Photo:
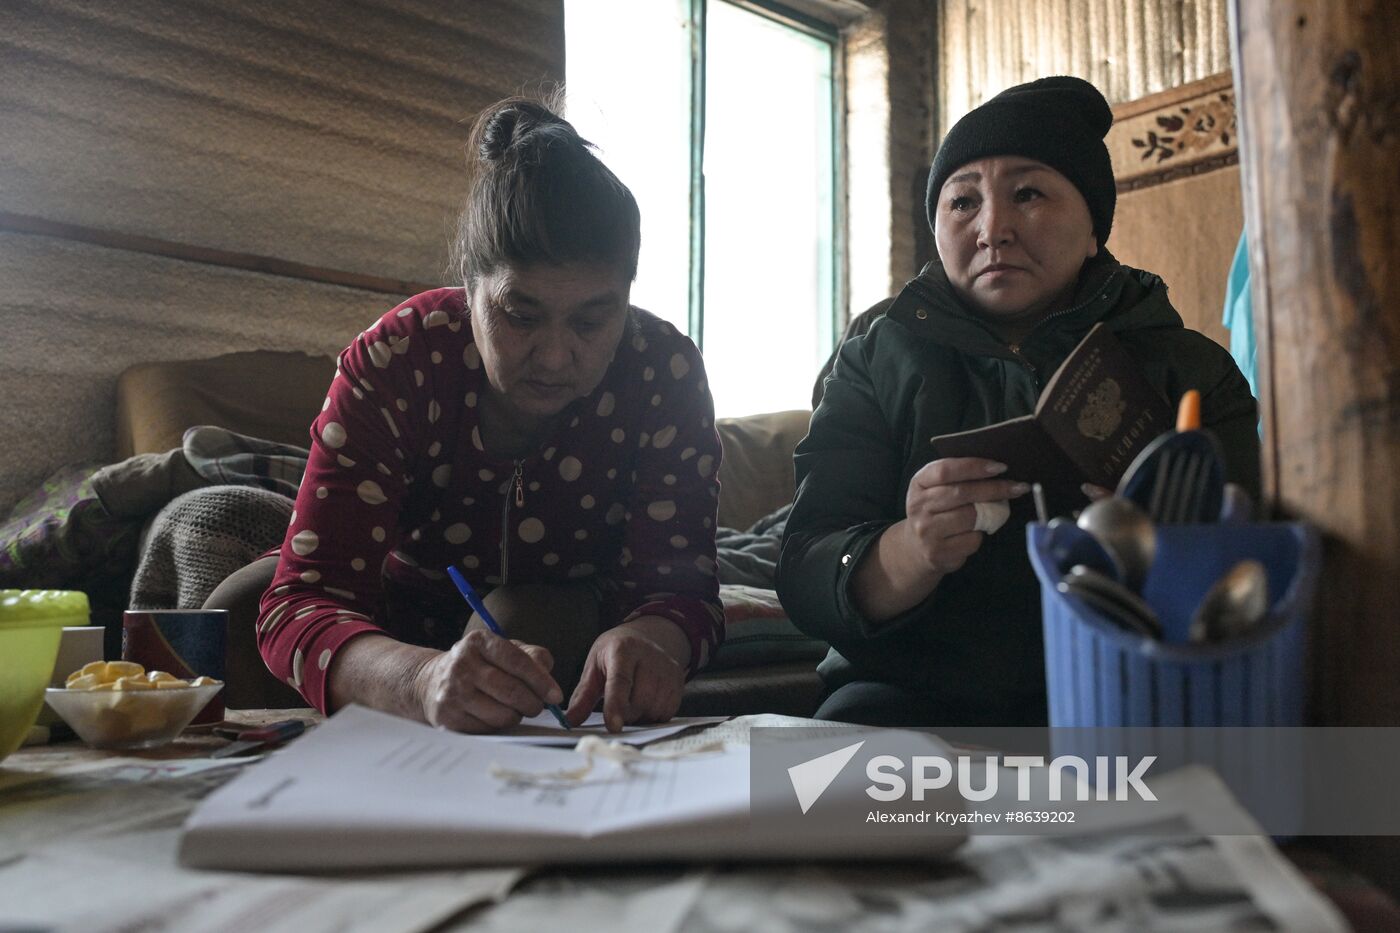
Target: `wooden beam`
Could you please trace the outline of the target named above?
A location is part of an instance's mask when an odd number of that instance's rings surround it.
[[[0,210],[0,231],[45,236],[87,243],[109,248],[162,256],[176,259],[407,297],[441,286],[319,267],[280,258],[207,247],[135,234],[97,228]]]
[[[1400,5],[1393,2],[1312,0],[1232,0],[1243,194],[1249,235],[1264,420],[1264,491],[1278,513],[1305,518],[1322,529],[1327,543],[1313,622],[1312,719],[1324,726],[1400,724],[1400,219]],[[1400,891],[1400,838],[1348,837],[1322,842],[1391,892]]]
[[[1304,517],[1322,527],[1329,541],[1316,612],[1316,717],[1326,724],[1400,725],[1400,221],[1400,5],[1393,3],[1334,3],[1329,0],[1279,0],[1265,4],[1237,1],[1242,170],[1264,378],[1265,492],[1282,513]]]

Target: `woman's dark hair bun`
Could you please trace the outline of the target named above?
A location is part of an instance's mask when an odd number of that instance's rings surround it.
[[[640,245],[640,216],[631,192],[592,151],[592,147],[563,116],[563,89],[536,98],[512,97],[487,107],[478,116],[468,140],[469,184],[453,251],[453,266],[465,284],[506,264],[610,263],[633,279]]]
[[[547,105],[537,100],[526,98],[510,98],[491,106],[479,119],[479,136],[477,142],[477,152],[480,159],[497,162],[513,149],[518,147],[535,131],[545,127],[556,127],[555,134],[561,129],[573,135],[572,126]]]

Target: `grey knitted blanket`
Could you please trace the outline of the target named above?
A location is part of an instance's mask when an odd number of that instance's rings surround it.
[[[211,486],[178,496],[161,509],[149,525],[129,595],[130,607],[136,609],[198,609],[220,582],[282,542],[293,510],[293,501],[285,496],[255,486]]]

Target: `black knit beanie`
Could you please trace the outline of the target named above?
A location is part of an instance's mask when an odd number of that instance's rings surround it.
[[[1060,172],[1079,190],[1087,203],[1099,245],[1103,247],[1111,229],[1116,200],[1116,187],[1110,157],[1103,140],[1114,119],[1106,99],[1091,83],[1075,77],[1053,75],[1009,88],[962,117],[945,136],[933,162],[926,198],[926,213],[931,227],[934,222],[938,196],[945,181],[955,170],[971,161],[991,156],[1016,155],[1042,162]]]

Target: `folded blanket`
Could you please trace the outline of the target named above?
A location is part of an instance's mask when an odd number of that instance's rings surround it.
[[[250,438],[220,428],[204,426],[186,431],[184,448],[160,454],[141,454],[104,467],[86,462],[64,466],[18,503],[0,526],[0,587],[87,589],[130,574],[136,563],[141,526],[165,505],[182,494],[213,484],[260,486],[293,498],[305,464],[306,452]]]
[[[211,484],[257,486],[295,499],[309,456],[307,449],[247,436],[216,426],[197,426],[187,429],[182,438],[183,455],[191,467]]]
[[[254,486],[221,485],[198,489],[175,498],[157,513],[146,533],[140,559],[130,585],[129,606],[134,609],[199,609],[216,587],[233,572],[240,569],[282,542],[293,508],[292,498]]]
[[[132,608],[200,608],[219,582],[282,542],[308,456],[308,450],[248,436],[215,426],[194,426],[183,434],[181,451],[175,451],[206,487],[170,499],[153,517],[144,537],[139,563],[131,581],[129,603]]]
[[[200,569],[201,556],[192,556],[192,568],[171,584],[155,581],[142,584],[138,593],[143,603],[129,603],[133,571],[142,555],[142,527],[167,504],[186,493],[217,483],[271,489],[289,508],[305,465],[306,451],[240,435],[222,428],[202,426],[187,430],[182,447],[159,454],[141,454],[110,465],[79,463],[63,466],[13,507],[0,525],[0,587],[71,589],[89,594],[93,623],[108,628],[107,656],[114,657],[120,652],[120,612],[131,604],[149,608],[175,608],[177,603],[162,604],[166,599],[191,600],[213,569]],[[260,542],[268,539],[265,502],[259,512],[253,537]],[[276,535],[263,549],[279,543],[286,526],[285,514]],[[237,548],[219,553],[245,553]]]
[[[791,507],[788,503],[778,510],[760,519],[747,531],[721,527],[716,532],[717,559],[719,579],[722,584],[738,584],[769,589],[775,589],[776,566],[780,551],[782,536]]]

